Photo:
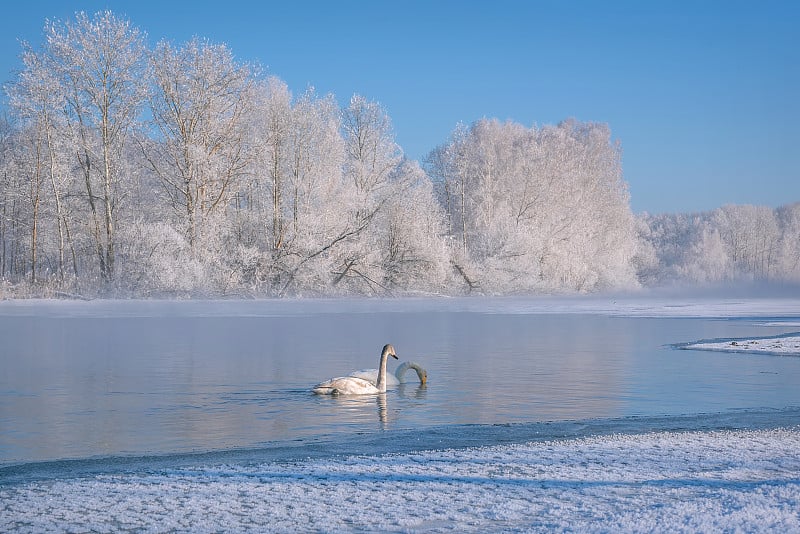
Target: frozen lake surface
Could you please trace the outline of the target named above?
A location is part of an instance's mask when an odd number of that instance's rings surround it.
[[[746,515],[754,526],[798,530],[800,497],[800,357],[725,351],[725,343],[740,352],[745,341],[793,335],[800,330],[800,300],[599,298],[561,298],[254,301],[16,301],[0,302],[0,503],[0,530],[255,529],[269,525],[278,531],[302,527],[325,530],[446,530],[456,525],[478,531],[576,528],[647,531],[656,525],[688,530],[727,529]],[[401,361],[417,361],[428,369],[429,383],[421,388],[410,371],[409,382],[382,395],[350,398],[311,395],[310,388],[319,381],[376,365],[382,344],[393,343]],[[723,344],[714,351],[676,350],[701,339]]]

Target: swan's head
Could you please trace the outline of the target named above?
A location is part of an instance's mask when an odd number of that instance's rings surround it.
[[[417,372],[420,382],[421,385],[425,385],[427,381],[427,371],[424,369],[418,369]]]
[[[397,355],[396,355],[394,347],[390,344],[386,344],[383,348],[381,356],[382,358],[387,356],[391,356],[396,359],[398,359]]]
[[[410,362],[408,366],[416,371],[421,385],[423,386],[426,385],[427,380],[428,376],[427,375],[427,371],[419,364],[414,362]]]

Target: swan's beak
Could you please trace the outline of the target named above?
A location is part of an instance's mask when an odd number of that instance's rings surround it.
[[[398,356],[394,353],[390,353],[390,354],[394,359],[398,359]]]
[[[421,376],[420,385],[426,385],[427,379],[427,373],[425,373]]]

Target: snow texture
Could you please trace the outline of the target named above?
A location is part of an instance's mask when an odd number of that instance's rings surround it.
[[[757,353],[790,356],[800,356],[800,335],[788,335],[776,337],[743,339],[725,340],[703,341],[682,345],[681,348],[686,349],[744,353]]]
[[[513,315],[520,314],[593,314],[630,317],[731,318],[763,318],[757,323],[766,326],[783,326],[794,327],[800,325],[796,319],[800,312],[800,297],[784,298],[758,297],[737,298],[710,296],[690,297],[644,293],[640,294],[584,296],[490,297],[357,298],[335,299],[270,299],[170,300],[100,299],[88,301],[76,300],[38,299],[0,300],[0,317],[32,316],[45,317],[271,317],[349,313],[363,313],[464,312]],[[766,321],[777,317],[792,318],[786,321]]]
[[[565,531],[647,532],[800,531],[800,428],[766,430],[666,432],[603,436],[522,444],[369,456],[353,456],[251,465],[221,465],[101,475],[5,485],[0,483],[0,530],[21,532],[216,531],[323,531],[327,532],[382,531],[408,532]]]

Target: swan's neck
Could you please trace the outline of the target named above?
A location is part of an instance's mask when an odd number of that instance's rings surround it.
[[[404,375],[409,369],[413,369],[417,373],[420,383],[424,383],[423,381],[424,371],[422,367],[418,364],[413,362],[404,362],[395,370],[395,375],[398,379],[399,382],[404,382]]]
[[[424,384],[425,382],[424,370],[418,365],[413,363],[410,367],[415,370],[419,379],[421,384]]]
[[[395,373],[394,373],[397,378],[399,382],[404,382],[404,378],[403,377],[406,372],[410,367],[410,364],[407,362],[403,362],[395,371]]]
[[[388,354],[384,352],[381,356],[378,372],[378,375],[376,385],[377,389],[381,392],[386,392],[386,370],[387,364]]]

